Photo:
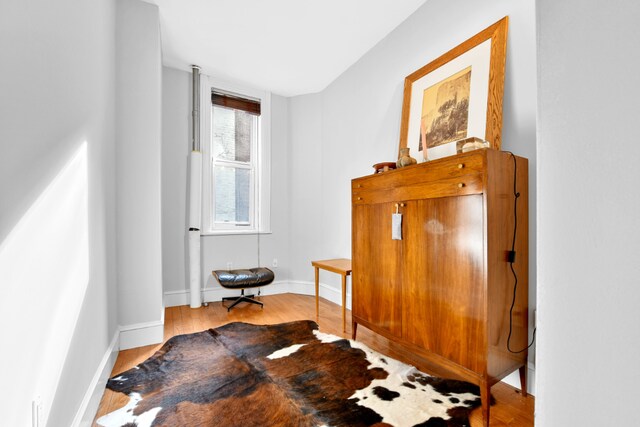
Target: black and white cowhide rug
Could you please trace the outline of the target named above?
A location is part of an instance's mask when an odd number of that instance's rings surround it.
[[[284,324],[259,326],[243,323],[233,323],[198,333],[173,337],[153,356],[139,365],[109,380],[107,388],[129,395],[130,401],[126,406],[98,419],[98,424],[105,427],[182,426],[378,426],[468,426],[469,411],[480,404],[478,387],[465,382],[440,379],[425,374],[410,366],[375,352],[358,342],[319,332],[317,324],[311,321],[298,321]]]

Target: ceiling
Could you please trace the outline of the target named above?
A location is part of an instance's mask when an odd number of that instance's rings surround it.
[[[192,64],[200,65],[204,74],[288,96],[318,92],[322,90],[423,4],[427,0],[326,0],[320,1],[290,0],[145,0],[159,6],[163,60],[164,65],[189,71]]]

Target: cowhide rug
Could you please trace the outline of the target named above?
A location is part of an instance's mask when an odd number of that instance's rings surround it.
[[[412,367],[375,352],[358,342],[319,332],[317,324],[311,321],[299,321],[285,324],[260,326],[243,323],[233,323],[198,333],[173,337],[153,356],[139,365],[109,380],[107,388],[129,395],[130,401],[126,406],[98,419],[98,424],[106,427],[181,426],[378,426],[467,426],[469,411],[480,404],[478,387],[465,382],[439,379],[425,374]]]

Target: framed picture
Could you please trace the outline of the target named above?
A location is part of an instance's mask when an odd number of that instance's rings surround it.
[[[502,111],[508,18],[506,17],[414,72],[405,78],[399,148],[409,147],[411,155],[417,159],[419,163],[460,153],[462,140],[484,141],[479,144],[474,141],[474,147],[483,146],[500,149],[501,143]]]

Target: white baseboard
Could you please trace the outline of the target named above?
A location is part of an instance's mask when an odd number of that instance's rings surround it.
[[[305,295],[315,295],[314,282],[298,281],[276,281],[267,286],[260,288],[262,295],[271,295],[287,293],[293,293]],[[223,297],[230,297],[238,295],[238,290],[222,288],[220,285],[214,287],[206,288],[202,290],[204,302],[210,302],[221,301]],[[164,303],[165,307],[169,307],[185,305],[189,305],[190,301],[190,292],[187,290],[179,291],[168,291],[164,293]],[[319,287],[320,297],[324,298],[341,306],[341,290],[320,282]],[[351,310],[351,294],[347,292],[347,308]],[[247,293],[257,293],[257,289],[247,289]]]
[[[189,297],[190,291],[166,291],[163,295],[163,303],[164,307],[171,307],[185,305],[189,305],[190,303]]]
[[[341,289],[326,285],[327,284],[319,283],[319,292],[321,297],[326,299],[340,306],[342,305]],[[346,308],[351,311],[351,294],[347,286],[346,303]]]
[[[292,293],[304,295],[315,295],[314,286],[313,282],[295,281],[288,281],[286,282],[278,282],[277,284],[278,286],[272,289],[268,289],[272,286],[270,285],[262,289],[264,295],[272,295],[286,293]]]
[[[161,320],[124,326],[120,326],[120,344],[119,349],[124,350],[132,348],[161,343],[164,338],[164,307]]]
[[[110,344],[102,359],[86,392],[80,406],[70,427],[87,427],[91,425],[97,411],[106,386],[107,381],[115,364],[118,354],[120,330],[116,331]]]
[[[340,306],[342,305],[341,289],[319,282],[319,296]],[[306,295],[315,295],[315,282],[294,281],[296,282],[289,282],[290,290],[288,292]],[[351,294],[347,287],[346,304],[346,308],[351,310]]]

